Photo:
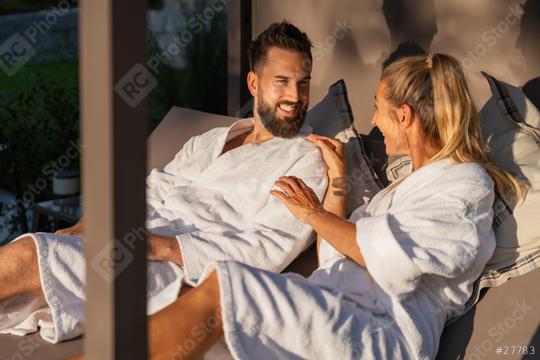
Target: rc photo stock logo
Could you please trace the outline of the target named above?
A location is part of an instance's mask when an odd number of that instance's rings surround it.
[[[157,85],[157,80],[153,74],[141,63],[137,63],[116,83],[115,88],[116,93],[129,105],[132,107],[136,107]]]
[[[105,246],[103,249],[98,252],[91,262],[92,267],[99,273],[102,278],[109,282],[111,282],[129,266],[129,264],[133,261],[134,257],[130,250],[119,241],[113,241]],[[109,256],[112,252],[112,258]],[[116,273],[115,270],[115,263],[116,265]]]
[[[0,47],[0,69],[6,73],[10,77],[14,76],[37,52],[27,39],[20,33],[15,33],[6,40]]]

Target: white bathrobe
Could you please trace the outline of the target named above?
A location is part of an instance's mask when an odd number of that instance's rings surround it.
[[[205,267],[213,260],[235,260],[271,271],[280,272],[309,245],[312,229],[294,218],[282,203],[269,194],[279,176],[295,176],[302,179],[313,188],[321,200],[327,187],[326,168],[319,150],[304,137],[311,129],[307,126],[302,128],[299,135],[291,139],[275,138],[260,144],[247,144],[220,155],[226,142],[238,135],[253,129],[253,119],[236,121],[230,128],[216,128],[202,135],[191,138],[164,169],[154,169],[147,178],[148,228],[150,232],[178,238],[184,263],[183,269],[170,262],[148,262],[148,314],[155,313],[176,300],[182,281],[195,285]],[[27,295],[18,296],[0,303],[0,332],[22,335],[36,331],[39,325],[41,335],[47,340],[54,343],[78,336],[83,332],[86,267],[83,250],[83,239],[77,236],[62,236],[43,233],[31,234],[37,245],[40,274],[46,302]],[[100,266],[98,261],[91,266]]]
[[[392,191],[377,194],[369,205],[356,209],[349,221],[356,223],[357,241],[367,266],[363,268],[343,256],[325,241],[321,242],[319,257],[320,267],[307,279],[295,274],[274,274],[232,261],[218,262],[205,270],[217,269],[220,287],[225,340],[235,359],[433,359],[436,355],[440,338],[446,320],[460,313],[471,294],[473,282],[479,275],[494,250],[495,242],[492,226],[493,182],[482,166],[475,164],[455,164],[449,160],[442,160],[427,165],[414,172]]]

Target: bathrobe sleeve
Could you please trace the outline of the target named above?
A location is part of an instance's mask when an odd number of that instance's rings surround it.
[[[161,207],[167,194],[172,187],[174,187],[175,178],[178,174],[177,168],[181,168],[182,163],[190,158],[194,151],[194,145],[195,137],[191,137],[184,145],[180,151],[176,154],[174,159],[163,168],[156,168],[151,171],[146,180],[146,189],[147,211],[149,214],[153,213],[155,209]]]
[[[280,272],[308,246],[313,230],[309,225],[304,224],[295,218],[285,206],[276,198],[268,194],[267,202],[254,216],[252,222],[242,229],[231,229],[225,224],[216,224],[215,228],[176,236],[179,242],[186,276],[192,281],[196,282],[208,264],[214,260],[234,260],[269,271]],[[321,157],[320,152],[316,149],[300,159],[286,172],[285,176],[295,176],[302,179],[308,186],[312,188],[322,202],[327,186],[327,168]]]
[[[492,215],[493,191],[485,188],[479,195],[474,188],[469,188],[469,192],[441,192],[416,201],[407,201],[411,206],[404,206],[395,211],[370,217],[364,217],[356,222],[357,234],[357,242],[363,255],[367,269],[379,286],[390,295],[401,297],[406,296],[415,290],[424,275],[452,278],[463,275],[472,270],[482,241],[490,241],[489,234],[491,230]]]

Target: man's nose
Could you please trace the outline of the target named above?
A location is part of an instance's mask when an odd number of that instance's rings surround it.
[[[299,93],[299,88],[298,84],[292,84],[288,87],[287,92],[287,100],[294,102],[297,102],[299,98],[300,94]]]

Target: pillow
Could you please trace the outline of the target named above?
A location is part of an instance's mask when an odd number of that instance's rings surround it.
[[[173,106],[149,137],[147,141],[147,165],[148,173],[154,168],[162,168],[168,164],[182,147],[184,143],[192,137],[203,133],[213,128],[218,127],[229,126],[239,119],[238,118],[207,113],[190,109]]]
[[[370,164],[375,172],[379,180],[382,184],[383,188],[389,184],[385,171],[388,161],[388,156],[386,153],[386,147],[384,143],[384,137],[382,141],[375,136],[374,135],[372,130],[369,135],[360,134],[360,137],[363,143],[364,150],[366,155],[370,162]]]
[[[540,113],[520,89],[505,83],[483,72],[489,83],[493,95],[484,106],[480,113],[483,136],[486,142],[490,157],[497,165],[511,173],[529,185],[529,191],[524,201],[519,204],[507,204],[513,211],[513,216],[508,216],[494,229],[497,240],[497,247],[493,256],[488,263],[485,271],[492,272],[491,278],[500,278],[500,282],[504,282],[508,277],[502,275],[500,270],[504,269],[504,274],[518,269],[513,265],[530,256],[535,257],[540,254],[540,233],[538,223],[540,216]],[[540,266],[540,255],[534,264],[528,264],[527,268]]]
[[[412,171],[412,161],[408,155],[404,155],[402,156],[389,156],[388,163],[386,169],[386,175],[389,182],[393,182],[411,173]]]
[[[346,86],[344,80],[340,80],[329,87],[328,93],[321,101],[308,111],[305,123],[313,128],[313,133],[338,139],[345,143],[346,162],[347,166],[348,186],[346,210],[349,216],[357,208],[367,202],[378,192],[383,188],[365,152],[363,142],[353,126],[354,120],[350,104],[348,99]]]
[[[540,113],[520,89],[498,80],[482,71],[488,81],[493,95],[480,111],[482,133],[488,149],[490,158],[500,167],[508,171],[529,185],[529,191],[521,204],[509,204],[497,194],[494,205],[494,221],[493,225],[496,239],[496,248],[480,277],[474,284],[473,293],[465,308],[465,312],[471,309],[480,299],[480,291],[484,288],[499,286],[511,278],[520,276],[540,267],[540,233],[538,223],[540,216]]]

